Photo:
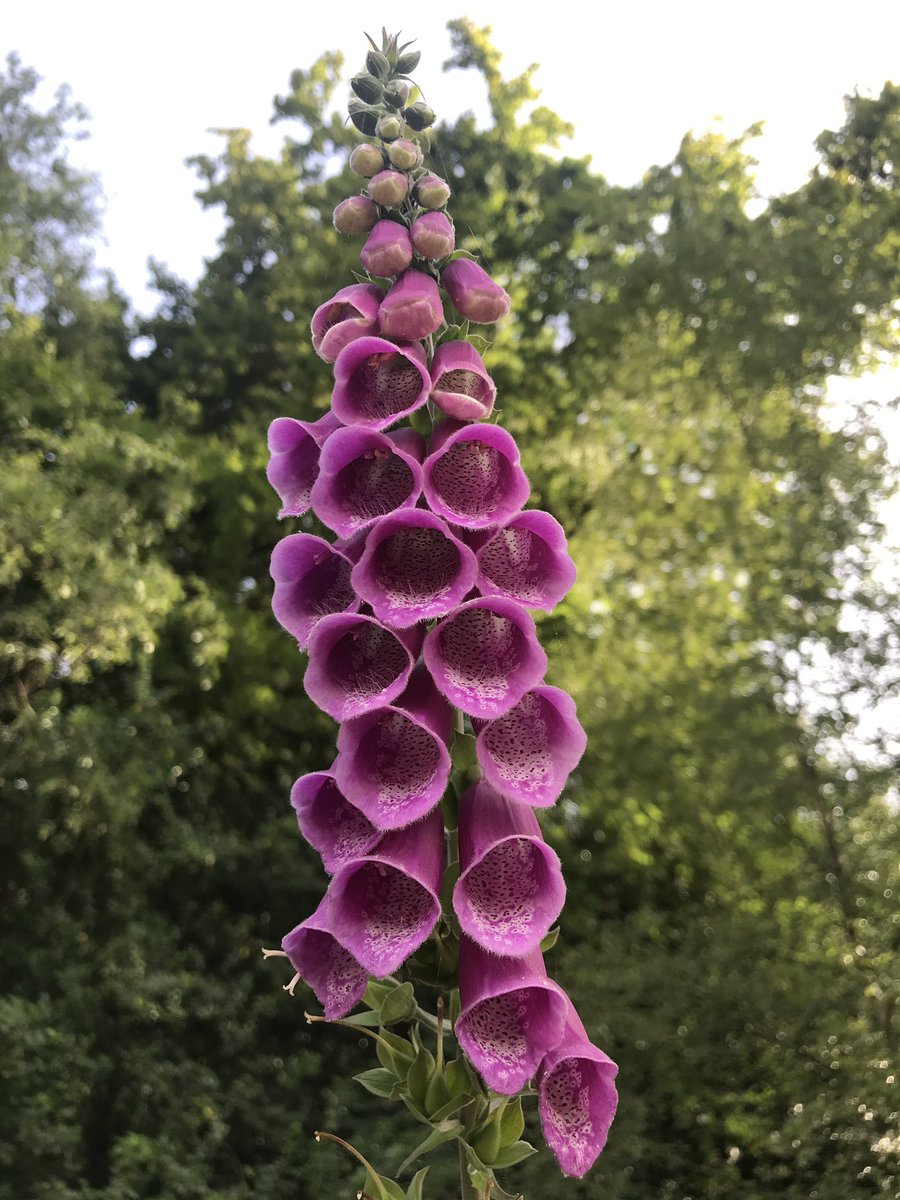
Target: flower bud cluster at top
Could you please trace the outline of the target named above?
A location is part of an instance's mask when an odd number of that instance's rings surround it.
[[[282,945],[299,976],[315,990],[329,1020],[345,1017],[362,999],[370,979],[389,976],[422,947],[438,925],[458,941],[460,1009],[453,1032],[489,1088],[510,1097],[536,1078],[544,1135],[566,1173],[582,1176],[601,1150],[616,1106],[615,1065],[590,1042],[566,994],[547,976],[540,945],[562,910],[565,891],[558,857],[543,841],[535,810],[555,803],[586,745],[571,697],[544,682],[547,660],[529,610],[552,610],[576,577],[563,530],[550,513],[523,509],[531,492],[514,439],[490,418],[497,390],[478,350],[444,319],[447,300],[464,321],[490,325],[508,313],[508,294],[473,259],[456,254],[447,183],[425,167],[422,143],[435,115],[423,103],[408,103],[417,56],[388,38],[352,82],[351,121],[372,140],[356,146],[349,160],[366,189],[336,206],[333,223],[340,233],[366,237],[359,256],[370,282],[350,284],[325,301],[311,317],[313,348],[333,369],[332,409],[315,422],[284,416],[270,426],[268,478],[283,503],[279,515],[299,517],[311,509],[337,540],[294,532],[278,543],[271,558],[274,615],[309,654],[304,683],[309,698],[340,723],[332,766],[297,779],[291,798],[302,831],[332,878],[318,910],[286,936]],[[442,912],[440,896],[452,887],[452,912]],[[450,805],[451,776],[463,794]]]

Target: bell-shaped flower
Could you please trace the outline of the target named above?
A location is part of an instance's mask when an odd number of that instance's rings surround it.
[[[344,721],[389,704],[403,692],[408,682],[416,656],[410,648],[410,639],[403,633],[392,632],[371,617],[357,614],[336,614],[322,618],[313,629],[308,642],[309,661],[304,678],[305,689],[310,699],[323,711],[338,721]]]
[[[408,269],[392,285],[381,303],[378,316],[381,334],[399,341],[414,342],[435,332],[444,320],[443,306],[438,285],[432,277],[419,270]]]
[[[441,913],[439,897],[444,861],[444,829],[440,811],[436,809],[421,821],[404,829],[387,834],[375,850],[365,858],[342,867],[335,875],[329,888],[330,907],[329,921],[336,937],[373,976],[382,977],[396,970],[429,936]]]
[[[331,874],[347,863],[361,858],[376,846],[383,835],[343,794],[339,788],[333,767],[331,771],[315,772],[300,777],[293,786],[290,797],[302,835],[321,856],[325,870]]]
[[[319,473],[310,493],[312,506],[319,519],[342,538],[348,538],[370,525],[379,517],[399,509],[414,506],[422,490],[422,469],[415,456],[404,447],[415,448],[414,439],[396,438],[373,430],[349,426],[334,433],[323,449],[319,462]]]
[[[419,820],[439,804],[449,780],[451,765],[447,744],[452,726],[452,712],[421,665],[416,670],[407,691],[392,705],[381,708],[341,724],[337,741],[339,756],[334,766],[335,776],[344,794],[377,828],[385,830],[399,829]]]
[[[582,758],[586,745],[586,735],[578,720],[574,700],[561,689],[544,685],[528,690],[509,711],[483,726],[478,735],[475,750],[486,779],[503,797],[535,807],[549,807],[557,800],[570,773]]]
[[[431,366],[431,398],[439,409],[449,417],[464,421],[482,421],[491,414],[496,396],[496,388],[477,350],[467,341],[443,342],[434,355]]]
[[[315,913],[284,937],[282,947],[295,970],[312,989],[324,1008],[327,1021],[337,1020],[347,1015],[363,997],[368,983],[368,972],[336,938],[332,932],[329,919],[329,899],[327,893]]]
[[[346,426],[364,426],[374,430],[382,430],[410,414],[426,403],[431,385],[424,352],[418,344],[399,346],[381,337],[364,337],[351,342],[338,356],[334,365],[335,382],[332,394],[332,407],[337,418]]]
[[[476,323],[489,324],[497,321],[509,312],[510,302],[507,292],[492,280],[482,267],[471,259],[459,258],[447,264],[441,272],[441,282],[448,294],[454,307],[463,317]]]
[[[463,934],[460,941],[459,960],[460,1015],[455,1026],[455,1035],[461,1047],[490,1088],[504,1095],[514,1095],[532,1078],[541,1062],[562,1038],[566,1019],[566,997],[560,988],[547,978],[540,950],[519,958],[492,955]]]
[[[268,428],[268,444],[270,458],[267,468],[267,479],[282,501],[279,517],[304,515],[311,505],[311,491],[319,472],[321,446],[330,434],[340,428],[341,423],[330,411],[314,423],[287,417],[275,419]]]
[[[459,858],[461,873],[453,894],[453,905],[463,931],[486,951],[505,956],[522,956],[537,948],[559,916],[566,896],[559,858],[543,840],[534,810],[501,797],[488,783],[481,781],[463,793],[459,811]]]
[[[479,424],[461,425],[454,421],[444,421],[432,433],[429,455],[424,464],[424,489],[427,502],[433,511],[447,520],[468,529],[480,529],[505,523],[520,510],[530,494],[530,484],[520,465],[519,451],[512,436],[497,425]]]
[[[360,253],[360,259],[365,269],[372,275],[383,278],[388,278],[398,275],[408,267],[412,260],[413,250],[410,234],[405,225],[389,219],[382,219],[375,225]],[[378,288],[378,304],[385,296]]]
[[[575,565],[568,553],[564,530],[549,513],[538,510],[527,510],[516,515],[482,545],[478,552],[478,588],[484,594],[499,594],[508,596],[529,608],[551,611],[570,589],[576,577]]]
[[[418,255],[432,261],[443,259],[453,252],[455,245],[455,232],[451,222],[444,212],[425,212],[414,220],[410,229],[410,237],[413,248]]]
[[[384,294],[378,286],[365,284],[354,284],[340,290],[328,301],[315,310],[311,324],[312,341],[316,353],[327,362],[333,362],[344,347],[356,338],[378,332],[378,309]]]
[[[589,1170],[605,1146],[610,1126],[616,1112],[618,1097],[614,1081],[618,1071],[617,1065],[602,1051],[592,1044],[572,1004],[568,1000],[566,1025],[562,1039],[547,1055],[541,1065],[537,1076],[539,1112],[545,1140],[566,1176],[581,1177]]]
[[[473,587],[476,573],[475,553],[453,535],[442,520],[426,510],[406,508],[380,518],[369,530],[365,550],[352,572],[352,586],[360,597],[371,605],[376,618],[391,626],[403,628],[447,613],[460,604]]]
[[[344,611],[358,611],[360,601],[351,583],[352,562],[327,542],[311,534],[299,533],[287,536],[276,544],[271,559],[270,572],[275,584],[271,608],[279,623],[296,638],[301,647],[305,647],[312,628],[323,616]]]
[[[547,657],[537,639],[534,622],[528,613],[502,596],[469,600],[445,618],[427,634],[424,644],[425,662],[437,686],[452,704],[474,718],[493,720],[512,709],[524,694],[539,683],[547,669]]]

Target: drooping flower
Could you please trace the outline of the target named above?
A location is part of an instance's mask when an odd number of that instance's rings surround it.
[[[530,493],[530,485],[521,467],[519,451],[512,436],[497,425],[477,424],[464,425],[448,420],[437,426],[429,445],[429,455],[423,466],[425,496],[431,510],[449,521],[468,529],[480,529],[505,523],[522,508]]]
[[[329,919],[330,904],[327,893],[315,913],[284,937],[282,946],[295,970],[312,989],[325,1010],[326,1020],[337,1020],[347,1015],[362,998],[368,984],[368,972],[335,937],[331,930]]]
[[[537,948],[561,912],[566,893],[559,858],[543,840],[533,809],[503,798],[483,780],[469,788],[459,803],[459,857],[461,873],[453,894],[453,905],[463,931],[489,953],[508,956],[523,956]]]
[[[311,322],[312,341],[317,354],[327,362],[333,362],[344,347],[359,336],[378,333],[378,311],[383,295],[381,289],[373,285],[355,284],[340,290],[328,301],[316,309]]]
[[[460,942],[459,961],[460,1014],[455,1027],[456,1037],[464,1051],[489,1086],[501,1094],[514,1095],[533,1077],[541,1062],[562,1038],[566,1019],[566,997],[560,988],[547,977],[540,951],[533,951],[522,958],[493,956],[463,934]]]
[[[449,417],[464,421],[476,421],[486,419],[492,411],[496,395],[496,388],[484,365],[481,356],[470,343],[463,341],[444,342],[436,351],[431,364],[431,377],[432,381],[431,398],[438,408]]]
[[[507,712],[542,679],[547,667],[547,658],[537,639],[534,622],[527,612],[514,603],[501,597],[475,598],[461,605],[427,634],[424,646],[425,662],[436,684],[451,703],[473,718],[492,720]]]
[[[574,701],[566,692],[551,686],[538,686],[526,692],[509,711],[484,726],[479,732],[476,745],[478,759],[487,780],[500,794],[511,800],[536,807],[547,807],[555,803],[570,773],[581,759],[586,746],[586,736],[577,718]]]
[[[303,515],[310,508],[312,488],[318,476],[321,448],[328,436],[342,425],[330,411],[317,421],[311,422],[285,417],[274,420],[268,429],[268,447],[271,454],[266,474],[269,482],[282,501],[279,517]]]
[[[357,611],[361,603],[351,584],[352,562],[324,540],[311,534],[297,533],[282,539],[273,550],[269,571],[275,584],[272,602],[273,613],[281,625],[296,638],[301,647],[305,647],[313,627],[323,616],[344,611]]]
[[[508,313],[510,305],[509,297],[505,290],[493,281],[480,265],[470,259],[460,258],[449,263],[442,271],[441,279],[455,309],[464,317],[477,323],[489,324],[497,321]]]
[[[359,425],[375,430],[382,430],[407,416],[426,403],[431,385],[422,347],[415,343],[400,346],[383,338],[366,336],[351,342],[338,356],[334,365],[335,384],[332,394],[332,407],[336,417],[346,425]]]
[[[568,1000],[565,1030],[562,1039],[545,1057],[538,1072],[539,1111],[544,1138],[565,1174],[581,1178],[591,1167],[605,1146],[610,1126],[616,1111],[618,1098],[614,1081],[619,1068],[605,1053],[592,1044],[572,1004]]]
[[[321,855],[325,871],[332,874],[347,862],[358,859],[374,848],[383,835],[360,810],[351,804],[340,790],[333,770],[315,772],[299,777],[291,791],[291,803],[295,811],[301,834]]]
[[[337,720],[347,720],[390,703],[402,693],[408,683],[421,639],[415,633],[392,632],[371,617],[359,614],[336,614],[322,618],[311,631],[308,648],[309,660],[303,683],[307,693],[320,709]],[[410,644],[417,645],[414,654]]]
[[[484,542],[478,551],[479,578],[478,585],[482,593],[506,595],[529,608],[551,611],[568,592],[575,580],[576,568],[568,553],[564,530],[549,513],[538,510],[527,510],[516,515]]]
[[[404,628],[421,621],[444,615],[460,604],[473,587],[476,573],[475,554],[451,533],[445,522],[426,510],[406,508],[380,518],[370,529],[363,554],[353,569],[352,585],[359,597],[371,605],[376,617],[390,626]]]
[[[341,537],[350,537],[371,525],[378,517],[415,504],[422,490],[422,469],[416,458],[406,447],[416,448],[417,440],[388,435],[370,429],[348,426],[334,433],[324,448],[318,463],[318,475],[310,491],[312,508],[321,521]]]
[[[381,303],[378,316],[380,328],[383,334],[399,341],[414,342],[427,337],[437,331],[444,319],[443,304],[437,284],[433,278],[422,271],[410,267],[393,284]]]
[[[440,812],[435,810],[418,823],[386,835],[371,854],[339,869],[329,887],[329,922],[335,936],[372,975],[380,978],[393,972],[421,945],[431,932],[440,914],[439,892],[444,862],[444,832]]]

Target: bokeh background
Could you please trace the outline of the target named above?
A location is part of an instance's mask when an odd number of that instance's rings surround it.
[[[590,749],[544,828],[564,860],[570,895],[550,968],[575,998],[593,1036],[620,1064],[621,1106],[606,1153],[585,1181],[564,1181],[546,1153],[512,1171],[525,1196],[642,1200],[853,1200],[900,1194],[900,1117],[896,1081],[900,981],[896,513],[892,505],[898,303],[900,90],[888,81],[900,29],[894,5],[641,5],[585,18],[565,2],[533,16],[510,4],[482,4],[446,27],[446,13],[344,3],[325,13],[265,1],[256,5],[48,6],[4,16],[0,89],[0,774],[4,795],[0,839],[0,1196],[5,1200],[280,1200],[356,1194],[351,1161],[311,1140],[318,1127],[355,1140],[389,1174],[416,1138],[395,1109],[350,1082],[371,1056],[349,1031],[305,1025],[309,994],[284,995],[285,971],[259,954],[313,909],[324,887],[319,862],[299,840],[287,797],[294,777],[332,762],[335,727],[303,697],[302,658],[269,613],[268,555],[281,532],[265,476],[265,426],[276,415],[315,417],[329,405],[330,373],[308,344],[308,315],[350,277],[358,248],[331,229],[331,208],[358,185],[342,166],[355,134],[342,122],[347,78],[363,63],[363,29],[404,28],[424,52],[417,76],[442,120],[433,166],[452,181],[458,230],[511,291],[514,311],[489,352],[506,426],[518,438],[535,497],[565,524],[580,576],[571,597],[540,624],[553,682],[576,696]],[[434,1197],[453,1194],[438,1157],[430,1181]]]

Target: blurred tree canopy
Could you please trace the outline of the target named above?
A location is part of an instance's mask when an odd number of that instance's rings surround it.
[[[453,182],[458,230],[511,291],[514,311],[489,353],[506,425],[519,440],[535,497],[567,526],[580,576],[571,598],[541,625],[553,682],[573,692],[590,739],[587,757],[545,825],[566,866],[570,897],[551,968],[585,1011],[590,1031],[620,1064],[621,1106],[608,1149],[587,1180],[563,1183],[547,1154],[516,1169],[528,1197],[862,1200],[900,1188],[900,1116],[896,1099],[900,844],[891,745],[854,750],[855,693],[880,688],[897,655],[897,601],[870,571],[888,479],[881,438],[865,408],[836,430],[822,416],[826,376],[860,369],[896,335],[900,87],[848,100],[845,126],[818,138],[819,162],[804,187],[756,207],[747,138],[686,137],[674,159],[625,189],[557,149],[569,126],[534,102],[531,72],[507,81],[486,31],[454,21],[452,68],[478,71],[486,79],[493,121],[481,130],[470,115],[440,128],[433,166]],[[331,228],[331,208],[357,185],[333,163],[356,137],[332,111],[343,63],[333,54],[294,74],[274,113],[288,131],[278,160],[255,156],[245,131],[228,131],[219,156],[197,158],[201,203],[226,215],[219,252],[194,290],[156,266],[159,311],[133,329],[112,283],[94,278],[85,239],[97,226],[97,184],[68,166],[64,147],[83,114],[63,94],[47,113],[33,107],[35,75],[12,57],[0,82],[0,531],[3,903],[0,907],[0,1196],[5,1200],[277,1200],[354,1194],[350,1164],[311,1140],[318,1126],[358,1141],[389,1173],[409,1149],[392,1110],[347,1080],[369,1062],[347,1030],[308,1027],[260,952],[311,911],[324,887],[320,867],[299,839],[286,797],[295,776],[331,764],[335,729],[302,695],[302,658],[269,614],[268,555],[280,532],[265,475],[265,427],[275,415],[315,416],[329,404],[330,373],[308,344],[310,312],[350,278],[358,249]],[[804,663],[825,653],[841,682],[822,711],[806,711],[798,679]],[[840,614],[848,601],[865,617],[848,632]],[[147,357],[128,354],[135,333],[151,340]],[[428,1184],[440,1196],[440,1163]]]

